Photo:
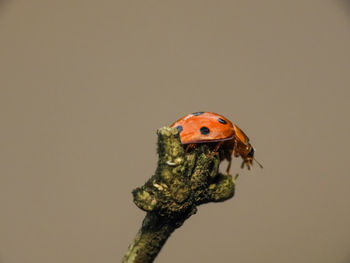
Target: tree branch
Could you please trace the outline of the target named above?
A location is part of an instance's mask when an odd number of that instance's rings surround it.
[[[155,258],[168,238],[174,230],[182,225],[187,218],[196,213],[198,205],[210,202],[220,202],[233,197],[235,188],[235,182],[230,175],[226,175],[219,173],[219,166],[220,162],[219,155],[212,152],[213,147],[209,144],[202,144],[189,153],[185,153],[184,148],[180,141],[178,130],[175,128],[163,127],[157,131],[158,137],[158,156],[159,154],[158,166],[154,175],[142,186],[133,190],[134,203],[141,209],[147,212],[147,214],[138,233],[129,248],[123,259],[123,263],[145,263],[152,262]]]

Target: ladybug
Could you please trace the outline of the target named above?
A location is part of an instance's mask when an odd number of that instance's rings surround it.
[[[258,164],[262,168],[261,164],[255,160],[254,155],[254,149],[250,143],[247,135],[236,125],[223,116],[212,112],[196,112],[191,114],[187,115],[173,123],[170,127],[176,127],[179,131],[181,143],[187,146],[186,151],[201,143],[217,143],[214,149],[214,153],[219,152],[222,160],[226,159],[229,163],[226,172],[229,173],[231,164],[232,156],[237,157],[241,156],[243,160],[241,167],[243,169],[245,164],[249,171],[254,159]]]

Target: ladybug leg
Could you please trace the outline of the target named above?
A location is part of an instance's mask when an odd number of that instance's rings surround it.
[[[210,152],[212,153],[209,153],[208,157],[212,154],[213,156],[217,156],[219,153],[218,151],[220,147],[224,142],[225,141],[222,141],[218,142],[215,146],[215,148]]]
[[[194,148],[195,146],[195,144],[189,144],[186,146],[185,153],[186,153],[190,152],[188,151]]]
[[[233,152],[234,157],[239,157],[238,146],[237,145],[237,141],[234,141]]]
[[[244,167],[244,165],[246,165],[249,171],[250,169],[252,164],[251,160],[244,159],[241,165],[242,170]]]
[[[213,154],[216,155],[218,154],[218,151],[220,147],[224,142],[225,141],[222,141],[218,142],[213,151]]]
[[[226,169],[226,174],[229,175],[230,168],[231,166],[232,159],[231,156],[228,160],[228,165]]]
[[[244,166],[247,165],[248,169],[249,170],[250,170],[248,165],[245,160],[243,160],[241,165],[241,169],[244,169]]]
[[[228,161],[228,165],[226,169],[226,174],[229,175],[231,165],[232,161],[232,157],[233,153],[235,150],[235,140],[230,141],[227,145],[228,146],[224,148],[224,155],[226,160]]]

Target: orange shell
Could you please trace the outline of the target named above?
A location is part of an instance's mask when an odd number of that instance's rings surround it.
[[[187,115],[173,123],[170,127],[177,127],[180,133],[180,137],[182,144],[200,143],[211,142],[224,141],[233,139],[235,135],[235,126],[226,118],[221,115],[215,113],[207,112],[198,112],[191,114]],[[243,134],[243,132],[238,128]]]

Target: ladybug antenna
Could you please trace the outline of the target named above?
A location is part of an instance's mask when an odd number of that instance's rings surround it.
[[[261,169],[263,168],[262,164],[259,162],[254,158],[253,158],[255,162],[259,165]]]

